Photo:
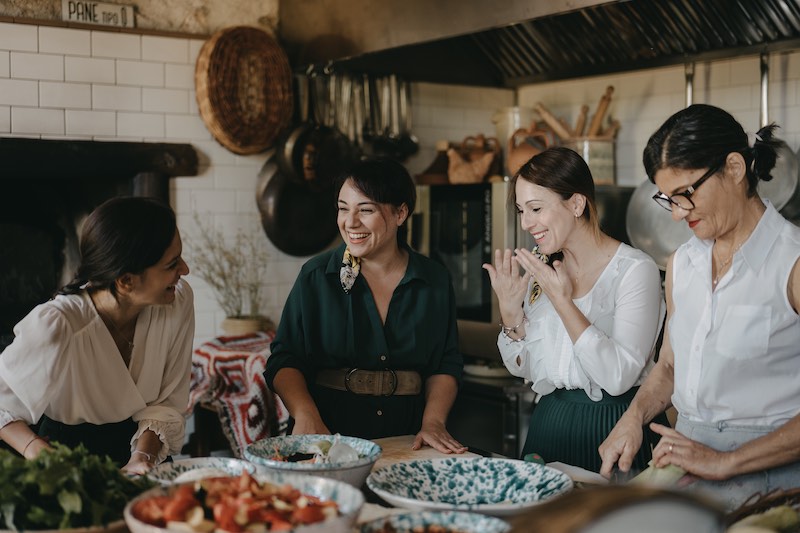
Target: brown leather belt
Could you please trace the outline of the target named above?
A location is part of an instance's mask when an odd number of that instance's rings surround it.
[[[323,369],[317,372],[316,384],[336,390],[347,391],[362,395],[386,396],[399,395],[415,395],[420,393],[422,389],[422,377],[417,371],[401,370],[366,370],[355,368],[349,369],[344,368],[340,369]]]

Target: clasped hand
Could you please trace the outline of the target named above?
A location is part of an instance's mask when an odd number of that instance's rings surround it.
[[[554,261],[552,266],[545,263],[530,251],[522,248],[517,248],[512,255],[512,250],[495,250],[494,265],[486,263],[481,266],[489,273],[491,284],[500,302],[501,309],[511,309],[521,305],[525,299],[529,280],[533,277],[539,284],[550,300],[555,302],[561,299],[570,299],[573,291],[573,285],[561,261]],[[520,266],[524,270],[524,274],[520,276]]]

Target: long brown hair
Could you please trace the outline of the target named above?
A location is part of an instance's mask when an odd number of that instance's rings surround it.
[[[117,197],[104,202],[92,212],[83,224],[80,241],[80,264],[72,281],[59,290],[57,294],[77,294],[90,282],[90,290],[107,289],[116,297],[116,279],[126,273],[139,274],[159,261],[173,240],[177,229],[175,215],[170,207],[155,199],[142,197]]]

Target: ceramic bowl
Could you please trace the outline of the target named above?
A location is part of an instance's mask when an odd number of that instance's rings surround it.
[[[335,437],[331,435],[313,435],[291,435],[268,438],[258,441],[247,446],[244,451],[245,458],[250,461],[269,470],[276,471],[315,475],[346,482],[356,487],[361,487],[375,463],[381,456],[382,450],[379,445],[371,441],[355,437],[338,436],[340,442],[347,444],[357,451],[360,459],[351,462],[323,464],[281,461],[272,459],[276,454],[287,457],[299,452],[308,446],[323,440],[333,441]]]
[[[364,497],[362,492],[346,483],[340,481],[312,476],[306,476],[288,473],[276,472],[256,473],[253,477],[260,482],[266,482],[283,485],[288,484],[305,494],[311,495],[324,500],[331,500],[336,502],[339,508],[340,516],[314,524],[299,526],[289,531],[300,533],[351,533],[358,515],[364,503]],[[154,526],[137,519],[131,512],[132,507],[140,500],[145,498],[170,494],[178,485],[155,487],[143,493],[129,502],[124,509],[124,519],[131,533],[166,533],[172,531],[187,532],[184,530],[175,530]]]
[[[508,459],[480,458],[448,458],[419,460],[394,464],[372,473],[367,479],[368,488],[389,503],[399,507],[426,510],[464,510],[499,516],[513,515],[553,497],[571,491],[574,482],[567,475],[553,468],[538,464]]]
[[[421,529],[432,526],[439,526],[449,531],[456,531],[460,533],[506,533],[512,528],[509,524],[501,519],[476,513],[453,511],[422,511],[388,515],[363,524],[360,528],[360,533],[379,533],[385,531],[389,525],[396,532],[409,532],[417,528]]]
[[[147,477],[154,481],[162,484],[183,483],[206,477],[231,476],[237,476],[246,471],[251,474],[255,474],[257,470],[257,465],[240,459],[223,457],[197,457],[177,460],[163,463],[154,467],[147,473]]]

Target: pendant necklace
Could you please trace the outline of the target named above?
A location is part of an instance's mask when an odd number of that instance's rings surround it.
[[[113,319],[109,316],[107,316],[108,321],[111,325],[114,330],[121,336],[123,340],[126,344],[128,348],[129,352],[132,352],[134,345],[133,339],[126,337],[118,327]],[[135,335],[135,330],[134,333]]]
[[[744,243],[744,241],[737,245],[733,250],[728,258],[724,261],[719,264],[717,268],[717,275],[713,278],[712,283],[712,290],[714,290],[719,282],[723,275],[726,271],[725,269],[731,262],[734,256],[742,246]]]

